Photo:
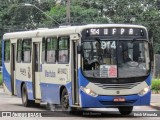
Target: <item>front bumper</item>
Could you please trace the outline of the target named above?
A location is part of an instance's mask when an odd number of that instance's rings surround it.
[[[135,95],[119,96],[100,96],[100,95],[96,97],[93,97],[87,94],[82,91],[80,91],[80,95],[81,107],[84,108],[104,108],[109,107],[124,106],[145,106],[150,105],[151,91],[150,91],[144,95],[143,96]],[[125,102],[114,102],[114,98],[116,97],[121,97],[125,98]]]

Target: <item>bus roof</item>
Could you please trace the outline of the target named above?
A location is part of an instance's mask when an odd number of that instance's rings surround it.
[[[3,39],[5,40],[6,39],[27,38],[39,37],[54,36],[59,36],[72,34],[79,33],[84,29],[91,28],[95,28],[110,27],[127,27],[136,28],[140,28],[147,29],[143,26],[139,25],[123,24],[87,24],[89,25],[75,26],[69,26],[57,28],[49,29],[41,29],[26,31],[17,32],[7,33],[3,35]]]

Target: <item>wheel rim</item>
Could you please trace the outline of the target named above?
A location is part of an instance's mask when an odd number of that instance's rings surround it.
[[[22,98],[24,105],[26,102],[27,97],[26,94],[26,89],[24,87],[23,90]]]
[[[66,109],[64,110],[68,109],[69,104],[68,97],[67,95],[64,95],[62,99],[62,105],[63,109]]]

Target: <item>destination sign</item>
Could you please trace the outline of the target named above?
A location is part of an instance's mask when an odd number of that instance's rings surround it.
[[[145,36],[146,34],[145,30],[140,28],[121,28],[117,27],[119,28],[93,28],[85,30],[86,34],[88,34],[90,36]]]

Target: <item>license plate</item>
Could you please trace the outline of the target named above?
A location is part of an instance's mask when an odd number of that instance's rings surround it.
[[[114,102],[125,102],[125,98],[114,98]]]

